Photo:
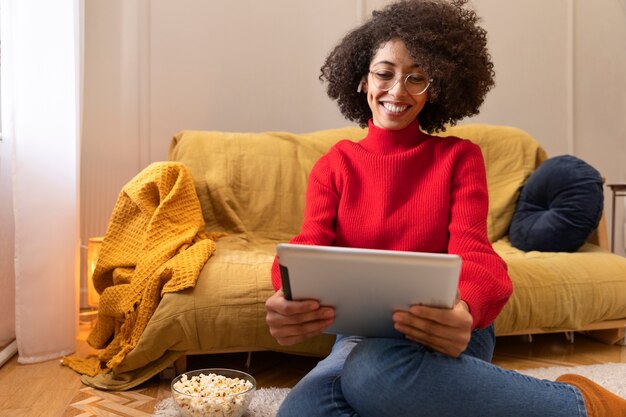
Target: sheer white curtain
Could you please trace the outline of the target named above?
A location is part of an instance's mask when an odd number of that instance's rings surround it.
[[[2,301],[0,316],[2,321],[0,341],[15,334],[20,363],[31,363],[56,358],[74,351],[77,330],[79,259],[79,194],[80,82],[82,11],[80,0],[1,0],[0,7],[2,38],[2,57],[1,74],[3,143],[1,148],[0,189],[3,202],[0,215],[2,239],[0,264]],[[4,303],[4,294],[14,294],[15,314],[11,314],[12,302]]]
[[[13,256],[14,258],[14,224],[12,210],[13,206],[11,165],[12,147],[11,136],[5,136],[0,143],[0,366],[14,355],[16,349],[15,338],[15,293]]]

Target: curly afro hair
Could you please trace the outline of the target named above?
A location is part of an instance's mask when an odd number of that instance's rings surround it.
[[[487,32],[478,25],[479,18],[475,11],[465,8],[466,0],[404,0],[392,4],[379,11],[374,11],[371,19],[347,34],[329,54],[321,69],[320,81],[327,81],[327,93],[331,99],[337,100],[340,110],[347,119],[356,122],[362,127],[366,127],[372,113],[365,94],[357,92],[358,84],[367,77],[371,61],[378,49],[391,39],[399,39],[404,42],[412,58],[433,80],[429,89],[429,100],[419,115],[420,127],[430,133],[445,130],[446,125],[455,125],[461,118],[478,114],[487,92],[494,86],[493,64],[487,49]]]

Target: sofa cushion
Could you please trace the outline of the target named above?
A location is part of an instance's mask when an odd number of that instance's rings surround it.
[[[595,245],[587,243],[582,246],[578,252],[572,253],[541,252],[537,251],[525,252],[513,247],[507,237],[493,243],[494,250],[506,261],[513,286],[513,294],[494,323],[497,335],[533,329],[560,331],[577,329],[588,324],[602,321],[623,319],[626,315],[626,258],[608,252]]]
[[[521,192],[511,224],[509,235],[512,244],[519,249],[526,251],[573,252],[579,249],[598,225],[602,214],[603,202],[602,178],[597,170],[579,158],[569,155],[563,155],[546,160],[529,178]]]
[[[217,241],[217,250],[205,266],[195,288],[175,293],[165,294],[135,349],[131,351],[115,371],[123,375],[152,369],[167,352],[204,353],[266,349],[306,355],[325,356],[330,350],[334,339],[333,335],[321,335],[304,343],[292,346],[280,346],[270,334],[265,319],[265,301],[273,292],[268,273],[274,256],[276,242],[265,238],[232,234]],[[494,243],[494,249],[506,261],[514,287],[513,295],[495,322],[497,335],[535,328],[571,330],[589,323],[626,317],[626,258],[602,250],[595,245],[585,244],[578,253],[524,252],[513,247],[506,237]]]
[[[304,199],[308,175],[313,165],[333,144],[342,139],[358,140],[366,136],[366,130],[355,127],[325,130],[304,134],[297,134],[285,132],[246,133],[206,131],[182,131],[175,136],[170,146],[169,159],[182,162],[189,167],[193,175],[208,230],[232,233],[244,233],[253,232],[281,240],[287,240],[300,231],[304,206]]]
[[[232,234],[217,241],[217,250],[201,272],[195,288],[174,293],[165,294],[135,348],[116,369],[117,373],[137,372],[139,368],[151,368],[167,352],[183,352],[188,353],[241,351],[250,350],[270,350],[317,356],[324,356],[329,353],[335,337],[326,333],[294,346],[281,346],[271,335],[265,320],[265,302],[274,292],[269,274],[275,253],[276,241],[254,235]]]

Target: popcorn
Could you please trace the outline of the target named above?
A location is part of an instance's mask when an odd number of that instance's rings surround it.
[[[173,397],[183,413],[190,417],[240,417],[247,407],[251,399],[254,386],[250,381],[238,378],[231,378],[213,373],[201,374],[189,378],[185,373],[173,385]]]

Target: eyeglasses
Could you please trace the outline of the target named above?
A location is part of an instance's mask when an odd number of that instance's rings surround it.
[[[428,78],[424,75],[419,73],[403,74],[396,75],[393,71],[387,70],[377,70],[368,72],[373,75],[372,76],[374,84],[377,88],[384,91],[388,91],[394,88],[397,83],[402,79],[405,88],[410,95],[418,96],[426,92],[433,80]]]

